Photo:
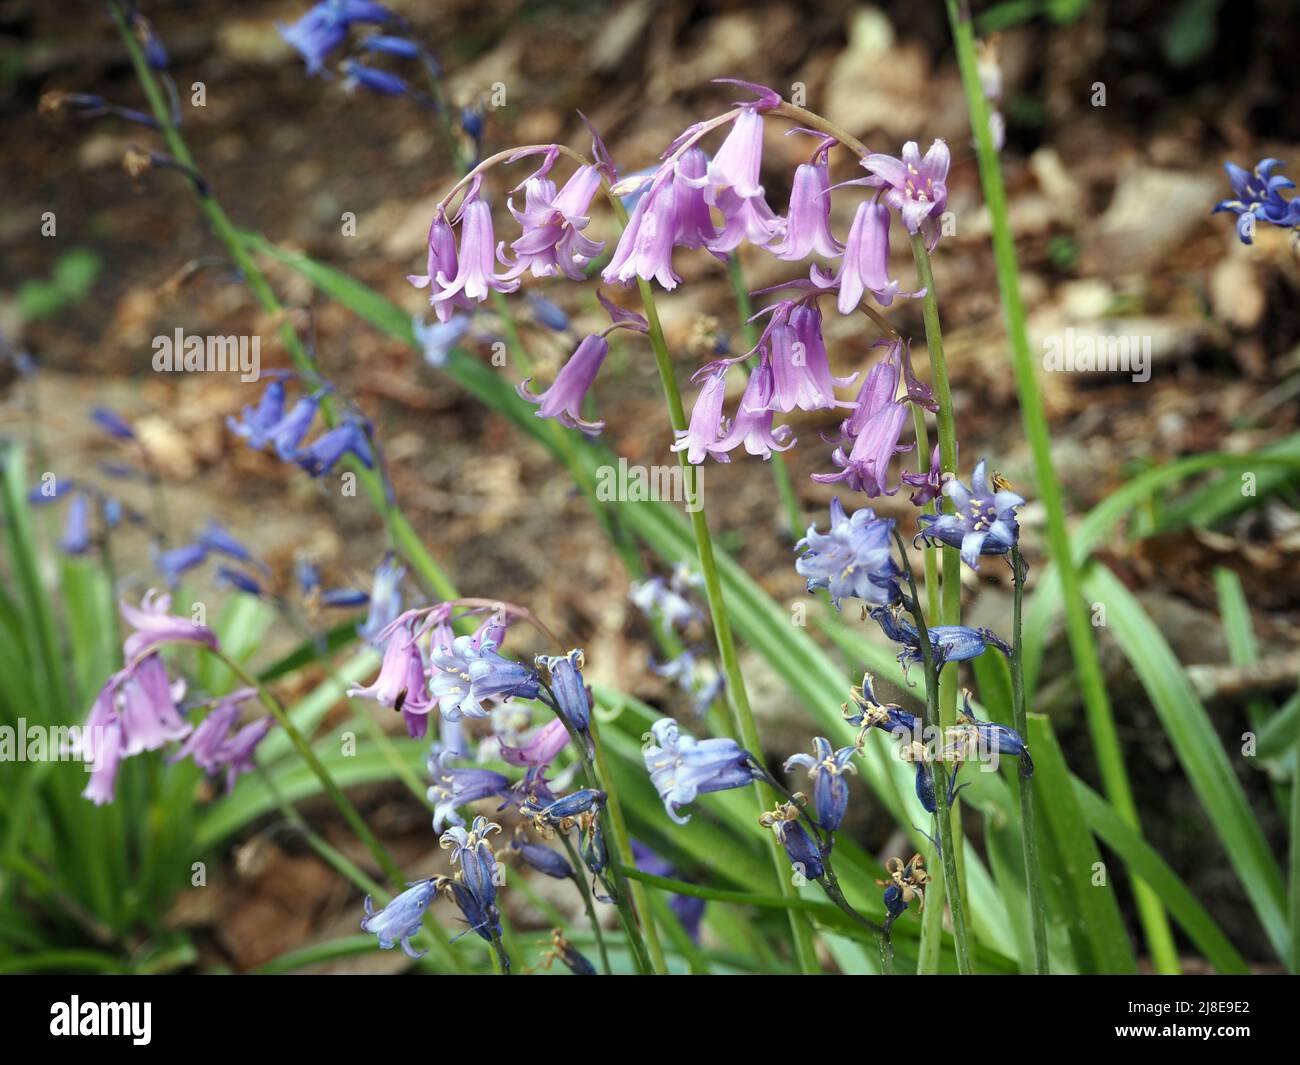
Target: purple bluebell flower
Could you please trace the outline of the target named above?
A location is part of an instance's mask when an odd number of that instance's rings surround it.
[[[672,254],[677,226],[673,173],[671,169],[658,171],[641,194],[616,247],[612,259],[602,272],[603,281],[610,284],[630,284],[634,279],[655,280],[666,290],[672,290],[680,282],[672,267]]]
[[[468,310],[473,306],[462,290],[449,299],[438,300],[437,297],[444,283],[441,279],[451,279],[459,274],[459,262],[454,230],[441,209],[431,222],[427,242],[426,273],[422,275],[408,274],[406,280],[417,288],[430,288],[430,301],[440,322],[446,324],[451,320],[455,309]]]
[[[366,65],[349,57],[343,63],[341,68],[345,77],[344,84],[345,90],[352,91],[359,87],[379,95],[392,96],[404,96],[413,95],[411,88],[407,81],[395,73]]]
[[[569,742],[570,736],[564,721],[557,717],[538,729],[521,746],[512,746],[502,743],[500,749],[502,759],[511,765],[524,766],[545,766],[550,764]]]
[[[764,120],[755,108],[746,108],[738,115],[722,145],[708,165],[703,182],[707,182],[709,203],[723,213],[724,229],[708,246],[711,251],[723,253],[733,250],[743,241],[762,247],[783,235],[786,224],[772,210],[765,200],[763,187],[759,182],[762,157]]]
[[[438,879],[429,879],[413,883],[379,912],[374,911],[371,897],[367,896],[365,902],[365,916],[361,923],[362,930],[377,936],[379,948],[387,950],[399,944],[404,952],[413,959],[420,959],[428,951],[415,951],[410,942],[411,937],[420,931],[424,916],[440,885]]]
[[[1012,648],[987,628],[973,628],[957,625],[928,627],[928,632],[937,670],[948,662],[969,660],[981,654],[991,645],[1010,658]],[[906,673],[912,665],[923,662],[919,634],[911,621],[896,610],[888,607],[878,607],[869,611],[887,637],[904,647],[897,657]]]
[[[304,595],[309,595],[320,587],[320,573],[319,568],[311,559],[301,555],[295,560],[294,573],[300,589]]]
[[[950,164],[950,154],[945,141],[936,139],[922,159],[916,142],[910,141],[905,144],[900,158],[874,153],[864,158],[861,164],[873,175],[865,181],[871,186],[884,188],[883,202],[898,212],[909,233],[922,233],[930,250],[937,244],[941,230],[941,216],[947,205],[946,180]]]
[[[443,716],[455,720],[463,716],[478,718],[487,716],[490,708],[484,704],[516,698],[535,699],[540,689],[536,672],[520,663],[505,658],[496,652],[494,642],[489,639],[477,644],[474,637],[460,636],[455,638],[451,649],[434,647],[432,655],[433,671],[431,690]]]
[[[655,722],[650,729],[655,741],[643,749],[644,761],[652,783],[663,802],[670,818],[681,825],[690,820],[678,812],[679,807],[689,804],[699,795],[742,787],[752,782],[761,773],[753,756],[730,738],[709,738],[701,741],[680,732],[677,723],[666,717]]]
[[[812,479],[820,483],[832,483],[843,482],[850,490],[862,492],[870,498],[895,494],[899,487],[887,488],[890,463],[894,455],[911,449],[913,445],[900,446],[899,441],[908,417],[907,405],[891,401],[883,404],[866,418],[861,431],[853,440],[847,454],[843,444],[832,452],[832,463],[839,468],[838,472],[830,474],[813,474]]]
[[[151,589],[145,593],[138,608],[123,600],[119,604],[120,613],[134,631],[124,642],[124,656],[130,660],[163,643],[178,641],[204,644],[215,649],[218,645],[216,634],[210,629],[188,619],[169,614],[171,599],[169,595],[159,594]]]
[[[461,238],[453,277],[440,269],[433,283],[436,290],[431,297],[435,304],[448,302],[463,294],[470,301],[481,302],[487,298],[490,291],[508,293],[516,291],[520,282],[506,274],[497,275],[494,271],[495,240],[490,206],[475,194],[462,205],[460,214]]]
[[[227,424],[232,433],[248,442],[250,447],[260,450],[271,442],[271,433],[279,424],[284,414],[285,385],[282,379],[273,379],[266,386],[256,407],[248,406],[244,408],[240,417],[227,416]]]
[[[241,689],[220,699],[190,734],[183,744],[169,760],[172,764],[188,756],[207,773],[214,774],[221,768],[221,749],[230,731],[238,721],[242,705],[256,693],[254,689]]]
[[[955,512],[936,515],[921,514],[918,519],[922,537],[960,548],[962,561],[977,571],[980,555],[1005,555],[1017,543],[1019,528],[1014,509],[1025,503],[1022,497],[1006,488],[998,488],[999,478],[994,474],[992,487],[988,479],[986,460],[981,460],[974,469],[969,489],[954,477],[943,483],[942,492],[954,504]]]
[[[1263,160],[1250,172],[1230,162],[1224,164],[1235,197],[1218,202],[1211,213],[1230,211],[1238,216],[1237,229],[1240,240],[1246,244],[1252,244],[1256,222],[1260,220],[1279,227],[1288,228],[1300,225],[1300,197],[1288,201],[1282,197],[1281,190],[1295,188],[1294,182],[1274,172],[1284,166],[1278,159],[1268,158]]]
[[[91,412],[91,418],[114,438],[121,440],[135,440],[135,433],[129,424],[112,410],[104,407],[94,407]]]
[[[85,554],[91,546],[90,517],[90,498],[84,493],[77,493],[72,499],[65,514],[65,519],[62,536],[59,543],[60,549],[66,554],[74,556]]]
[[[409,629],[401,626],[389,636],[378,675],[371,685],[350,687],[347,693],[349,697],[357,696],[371,699],[401,712],[412,737],[417,738],[424,736],[427,726],[427,716],[434,704],[425,670],[424,660],[416,639]]]
[[[814,737],[814,754],[798,753],[788,758],[783,767],[788,774],[795,765],[805,769],[814,783],[814,800],[818,823],[826,832],[834,832],[839,828],[847,809],[849,791],[845,773],[850,772],[857,773],[851,759],[857,752],[856,746],[848,746],[835,750],[825,737]]]
[[[253,758],[256,748],[274,726],[276,722],[271,716],[265,716],[243,726],[220,747],[219,758],[225,770],[227,792],[233,790],[237,777],[243,773],[250,771],[253,766]]]
[[[924,472],[903,472],[901,478],[904,483],[916,489],[909,497],[910,501],[918,507],[924,506],[940,496],[943,484],[940,448],[937,443],[933,449],[929,469]]]
[[[142,46],[148,66],[155,71],[165,71],[169,65],[168,55],[161,41],[155,33],[149,20],[137,11],[132,11],[130,15],[132,32]]]
[[[196,542],[211,552],[223,554],[238,561],[251,562],[253,557],[248,549],[215,520],[209,519],[207,526],[197,537]]]
[[[298,449],[315,419],[319,405],[319,398],[314,395],[300,397],[288,413],[283,415],[267,432],[267,438],[274,447],[278,457],[283,461],[294,461],[300,453]]]
[[[784,239],[771,249],[778,258],[788,261],[802,261],[814,253],[829,258],[835,258],[844,251],[844,246],[837,241],[830,228],[831,199],[829,175],[828,152],[820,149],[812,161],[798,166],[794,176]]]
[[[512,265],[502,253],[501,258],[509,267],[504,278],[515,278],[530,270],[535,277],[546,277],[561,274],[573,281],[585,280],[584,268],[604,247],[603,242],[591,240],[582,233],[590,221],[589,211],[591,202],[601,183],[600,171],[593,165],[585,165],[578,168],[558,193],[554,182],[542,177],[531,177],[525,183],[525,205],[522,211],[515,208],[511,200],[507,207],[522,227],[522,235],[510,245],[517,259]]]
[[[262,588],[259,582],[251,575],[228,566],[222,565],[216,568],[216,577],[219,583],[236,589],[249,595],[262,596]]]
[[[529,867],[551,878],[562,880],[571,879],[575,876],[574,871],[568,860],[560,853],[546,845],[515,839],[510,844],[510,849],[519,855],[520,859]]]
[[[366,51],[391,55],[401,58],[410,59],[418,59],[423,52],[419,44],[408,38],[399,36],[377,33],[362,38],[358,43],[360,48]]]
[[[434,804],[433,829],[440,834],[445,824],[462,825],[464,821],[457,811],[471,803],[490,798],[507,799],[511,792],[510,780],[501,773],[477,767],[456,767],[449,764],[461,754],[453,750],[441,750],[430,754],[425,763],[432,781],[427,793],[429,801]]]
[[[729,428],[715,446],[720,451],[729,451],[742,443],[748,453],[768,460],[773,452],[784,452],[794,445],[793,431],[789,425],[773,426],[774,412],[776,408],[774,374],[769,358],[765,354],[757,368],[749,377],[736,414]]]
[[[888,277],[890,212],[883,204],[867,201],[859,205],[850,229],[839,270],[833,280],[815,264],[810,270],[813,283],[823,288],[838,286],[837,307],[841,314],[850,315],[857,309],[865,292],[869,292],[881,306],[889,306],[897,296],[914,297],[920,292],[902,292],[900,282]]]
[[[298,451],[292,458],[311,476],[317,478],[328,475],[345,455],[351,454],[367,469],[373,468],[374,460],[368,437],[364,429],[355,421],[349,420],[325,432],[310,445]]]
[[[608,352],[608,342],[601,335],[588,335],[582,340],[573,354],[558,373],[551,387],[538,394],[532,393],[528,387],[533,378],[526,378],[517,388],[518,394],[527,401],[539,405],[535,415],[541,418],[558,418],[562,424],[593,436],[601,433],[606,423],[602,420],[593,422],[583,419],[581,408],[587,394]]]
[[[787,803],[777,806],[775,810],[761,815],[758,822],[765,827],[771,828],[785,850],[794,871],[810,881],[819,881],[825,876],[824,854],[819,843],[811,837],[801,822],[801,812],[795,804]]]
[[[585,665],[585,657],[582,650],[575,649],[562,656],[537,656],[535,663],[537,670],[549,679],[549,692],[554,698],[554,709],[559,716],[571,729],[582,735],[586,735],[590,722],[592,695],[583,678],[582,671]]]
[[[190,733],[191,727],[180,716],[176,707],[175,693],[160,658],[151,653],[133,666],[129,666],[118,673],[115,707],[121,724],[123,742],[122,755],[128,757],[150,750],[156,750],[170,742],[182,739]]]
[[[891,519],[878,519],[869,507],[858,508],[849,518],[837,496],[830,505],[830,525],[826,534],[819,533],[815,524],[810,525],[805,536],[794,547],[800,554],[795,564],[796,572],[807,579],[809,591],[819,588],[827,588],[837,609],[844,598],[857,598],[870,605],[883,606],[897,601],[900,594],[897,581],[902,572],[892,555],[892,532],[895,522]]]
[[[676,441],[670,446],[673,451],[686,451],[688,462],[698,465],[709,457],[721,462],[730,462],[730,457],[721,445],[724,435],[724,429],[722,412],[726,388],[726,369],[716,364],[704,367],[696,376],[706,375],[695,404],[687,430],[678,432]]]
[[[674,247],[708,247],[717,239],[718,233],[712,219],[709,200],[701,180],[707,177],[709,162],[707,154],[699,147],[691,147],[676,162],[672,182],[674,227],[672,242]]]

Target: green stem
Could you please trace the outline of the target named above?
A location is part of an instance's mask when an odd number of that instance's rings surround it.
[[[904,540],[896,528],[893,534],[900,553],[904,575],[910,590],[910,596],[905,605],[914,619],[922,653],[926,684],[926,711],[927,733],[938,738],[939,754],[931,763],[935,796],[939,846],[943,873],[944,891],[949,901],[958,971],[963,975],[973,974],[963,898],[954,849],[954,833],[948,797],[949,777],[942,755],[944,729],[934,731],[939,720],[939,685],[933,650]]]
[[[574,870],[574,879],[581,893],[586,911],[601,958],[604,973],[609,976],[612,971],[601,926],[595,910],[594,901],[585,873],[585,868],[572,842],[566,834],[560,833],[560,837]]]
[[[1019,782],[1019,795],[1021,814],[1021,837],[1033,938],[1035,974],[1046,975],[1050,971],[1045,920],[1045,905],[1042,892],[1035,823],[1034,790],[1031,780],[1021,778]],[[1024,584],[1027,568],[1020,554],[1018,545],[1012,545],[1010,556],[1013,573],[1013,653],[1011,658],[1013,727],[1023,737],[1028,735],[1022,656],[1022,604]]]
[[[1024,427],[1033,459],[1038,490],[1045,513],[1050,554],[1058,569],[1068,637],[1105,795],[1127,825],[1141,834],[1140,822],[1125,766],[1080,578],[1071,548],[1062,490],[1052,462],[1050,432],[1035,373],[1019,286],[1016,254],[1000,166],[990,130],[988,107],[979,80],[973,30],[967,5],[954,0],[946,2],[976,144],[982,185],[991,220],[994,256]],[[1180,967],[1168,920],[1160,898],[1147,882],[1134,878],[1134,897],[1156,972],[1177,973]]]
[[[689,515],[705,586],[706,595],[727,687],[727,697],[741,742],[756,757],[761,757],[762,748],[750,705],[718,573],[703,497],[697,486],[695,504]],[[649,328],[649,336],[674,432],[684,432],[688,424],[650,283],[639,278],[638,285]],[[798,964],[804,973],[819,972],[811,930],[804,919],[792,911],[790,921]],[[779,844],[773,838],[771,851],[781,894],[792,898],[797,892],[788,874],[788,863]],[[771,806],[770,789],[760,780],[754,784],[760,814]],[[684,452],[677,452],[685,483],[694,483],[698,471],[688,462]]]
[[[1291,974],[1300,974],[1300,733],[1298,733],[1294,754],[1295,764],[1293,774],[1291,794],[1290,835],[1289,910],[1291,937],[1289,966]]]

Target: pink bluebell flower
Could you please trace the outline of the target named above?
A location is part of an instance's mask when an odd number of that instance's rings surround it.
[[[707,167],[705,177],[697,182],[707,183],[709,203],[722,213],[725,227],[708,245],[709,250],[722,254],[734,250],[743,240],[758,246],[768,245],[784,233],[786,223],[767,205],[760,179],[763,144],[764,120],[755,108],[745,108],[737,117],[723,143]]]
[[[404,625],[389,634],[378,676],[369,686],[351,686],[347,693],[349,697],[361,697],[371,699],[401,712],[411,735],[417,738],[423,736],[427,727],[427,715],[434,706],[422,654],[415,635]]]
[[[829,258],[838,257],[844,250],[844,246],[835,239],[830,226],[831,199],[827,150],[819,150],[812,162],[800,164],[795,171],[784,238],[770,249],[777,258],[788,261],[802,261],[814,253]]]
[[[452,278],[459,274],[459,263],[454,230],[443,211],[439,209],[430,225],[427,241],[426,273],[422,275],[415,274],[407,275],[406,280],[417,288],[430,288],[430,301],[440,322],[447,324],[457,308],[465,310],[472,308],[472,304],[462,291],[447,299],[440,300],[436,299],[440,289],[439,277]]]
[[[532,378],[525,379],[517,388],[519,395],[526,400],[539,406],[535,416],[543,418],[558,418],[562,424],[591,436],[598,435],[604,428],[604,420],[588,421],[582,417],[581,408],[587,394],[609,350],[607,340],[602,335],[589,335],[583,339],[570,358],[560,370],[550,388],[536,395],[529,388]]]
[[[922,159],[917,143],[911,140],[904,145],[900,158],[874,153],[867,156],[861,163],[873,175],[864,183],[885,189],[883,201],[898,213],[909,234],[923,233],[928,250],[933,250],[940,236],[942,215],[947,205],[946,181],[951,159],[949,150],[944,140],[936,139]]]
[[[486,299],[491,291],[510,293],[518,289],[519,281],[507,275],[494,273],[495,240],[490,206],[475,193],[471,193],[462,205],[460,213],[461,234],[454,275],[449,275],[441,264],[433,283],[436,288],[431,297],[435,304],[446,303],[461,295],[470,301],[481,302]]]
[[[735,416],[729,428],[716,445],[718,451],[729,451],[742,443],[749,454],[759,456],[765,460],[770,459],[772,452],[784,452],[794,445],[793,431],[789,425],[773,426],[774,410],[779,409],[775,397],[774,374],[769,357],[765,354],[757,368],[750,376]]]
[[[557,717],[534,731],[525,742],[518,746],[513,746],[502,743],[500,748],[501,758],[509,764],[519,766],[545,766],[550,764],[569,742],[570,736],[564,721]]]
[[[501,258],[509,267],[503,277],[515,278],[530,270],[535,277],[546,277],[561,274],[573,281],[585,280],[584,268],[604,247],[603,242],[591,240],[582,233],[590,221],[589,211],[591,202],[601,183],[601,174],[595,165],[585,165],[578,168],[558,193],[555,183],[544,177],[529,178],[525,183],[525,207],[518,211],[512,201],[508,201],[508,209],[522,227],[522,235],[510,244],[517,260],[511,265],[502,253]]]
[[[838,272],[832,280],[817,264],[811,268],[811,279],[821,288],[838,287],[837,308],[844,315],[852,314],[860,304],[864,293],[869,292],[881,306],[889,306],[897,296],[912,297],[921,293],[903,292],[898,281],[888,276],[890,211],[882,204],[868,201],[859,205],[849,232]]]
[[[688,462],[699,465],[707,456],[721,462],[730,462],[730,457],[721,445],[725,431],[722,414],[726,388],[726,364],[710,364],[697,373],[697,377],[704,375],[705,379],[695,403],[687,430],[678,432],[676,441],[670,446],[673,451],[686,451]]]
[[[124,654],[129,661],[164,643],[178,641],[202,643],[212,648],[217,648],[217,637],[213,631],[188,619],[170,614],[171,597],[151,589],[145,593],[139,608],[124,600],[118,604],[124,618],[134,631],[124,642]]]

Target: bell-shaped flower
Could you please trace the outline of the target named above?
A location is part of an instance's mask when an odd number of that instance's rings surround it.
[[[529,402],[540,405],[535,416],[542,418],[558,418],[562,424],[594,436],[604,429],[604,421],[588,421],[583,418],[581,409],[587,393],[608,353],[608,343],[602,335],[590,335],[585,337],[557,375],[550,388],[538,394],[532,393],[528,387],[532,379],[525,379],[517,388],[519,395]]]
[[[664,803],[668,816],[681,825],[690,820],[678,812],[679,807],[689,804],[699,795],[742,787],[752,782],[761,773],[752,755],[730,738],[709,738],[701,741],[680,732],[675,720],[666,718],[656,721],[651,728],[655,742],[645,747],[643,753],[644,761],[652,783]]]
[[[954,504],[955,512],[936,515],[921,514],[918,519],[922,537],[959,548],[963,562],[977,571],[980,555],[1004,555],[1017,543],[1019,530],[1015,509],[1025,503],[1022,497],[1006,488],[998,488],[989,484],[986,460],[981,460],[974,469],[969,489],[953,476],[942,485],[942,492]]]
[[[422,958],[427,951],[415,951],[409,939],[420,931],[424,916],[438,889],[440,883],[436,878],[413,883],[380,911],[374,911],[371,896],[365,898],[365,916],[361,923],[362,930],[377,936],[379,947],[386,950],[400,944],[404,953],[415,959]]]
[[[899,599],[898,579],[902,572],[892,555],[892,532],[895,523],[890,519],[878,519],[870,507],[857,508],[851,517],[847,516],[837,496],[830,505],[830,526],[826,533],[819,533],[814,523],[794,548],[801,553],[795,564],[796,572],[807,579],[809,592],[819,588],[827,588],[837,609],[844,598],[857,598],[868,605],[885,606]]]
[[[849,772],[857,773],[851,759],[857,752],[856,746],[848,746],[835,750],[825,737],[814,737],[814,753],[797,753],[785,761],[784,768],[788,774],[796,766],[804,768],[814,783],[814,800],[818,823],[826,832],[834,832],[839,828],[847,809],[849,791],[845,774]]]
[[[462,206],[460,214],[461,236],[455,275],[450,275],[441,267],[433,282],[438,290],[431,295],[435,305],[447,302],[462,294],[469,300],[480,303],[493,291],[507,293],[515,291],[519,286],[519,281],[504,274],[498,276],[494,271],[496,245],[490,206],[474,194]]]

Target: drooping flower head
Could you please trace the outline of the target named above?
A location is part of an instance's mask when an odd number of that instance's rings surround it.
[[[986,757],[990,754],[999,755],[1012,755],[1018,759],[1020,776],[1024,779],[1032,777],[1034,769],[1033,761],[1026,743],[1017,731],[1008,726],[978,719],[971,708],[970,691],[963,690],[962,721],[948,729],[947,736],[949,743],[948,751],[962,761]]]
[[[404,953],[415,959],[422,958],[427,951],[415,951],[410,942],[411,937],[419,932],[424,916],[438,889],[438,880],[434,878],[413,883],[380,911],[374,911],[371,897],[367,896],[365,902],[365,916],[361,923],[362,931],[376,935],[381,949],[390,949],[399,944]]]
[[[686,824],[690,817],[679,814],[679,807],[689,804],[699,795],[742,787],[752,782],[760,772],[752,755],[730,738],[710,738],[703,740],[681,733],[675,721],[664,717],[650,727],[655,742],[645,747],[643,756],[651,781],[663,802],[670,818],[679,824]]]
[[[575,649],[562,656],[538,656],[535,662],[538,671],[548,679],[548,695],[553,696],[555,712],[572,730],[581,735],[585,735],[589,727],[592,695],[583,678],[582,671],[585,666],[585,656],[583,650]]]
[[[801,810],[793,803],[777,804],[775,810],[763,813],[759,818],[759,823],[772,830],[784,848],[795,872],[810,881],[820,881],[825,874],[824,855],[820,845],[812,837],[801,822]]]
[[[506,776],[495,771],[477,767],[456,767],[449,764],[461,755],[453,750],[440,750],[431,753],[425,762],[431,781],[427,794],[429,801],[434,804],[433,829],[440,834],[445,825],[463,825],[464,821],[457,811],[471,803],[490,798],[507,799],[511,793],[510,781]]]
[[[830,142],[820,146],[812,161],[798,165],[793,180],[789,209],[784,240],[771,248],[777,258],[788,261],[802,261],[814,253],[829,258],[837,257],[845,248],[834,237],[830,227],[831,202],[828,158]]]
[[[847,809],[849,794],[845,773],[857,773],[851,759],[857,752],[857,746],[849,746],[834,750],[827,739],[819,736],[813,739],[814,750],[812,754],[800,753],[793,755],[785,762],[784,769],[788,773],[796,766],[804,768],[814,783],[814,801],[818,824],[827,832],[834,832],[839,828]]]
[[[522,234],[510,245],[517,258],[512,265],[502,252],[499,257],[509,266],[504,278],[515,278],[530,270],[534,277],[547,277],[561,274],[573,281],[585,280],[584,268],[604,247],[603,242],[591,240],[581,232],[588,226],[590,204],[601,183],[601,174],[595,165],[585,165],[578,168],[558,193],[554,182],[544,177],[531,177],[524,183],[525,207],[519,211],[510,200],[506,206],[522,227]]]
[[[935,660],[936,670],[948,662],[969,660],[983,653],[991,645],[1010,658],[1012,648],[988,628],[973,628],[957,625],[928,627],[928,634]],[[889,638],[904,647],[897,657],[906,674],[911,666],[924,661],[918,632],[912,622],[895,608],[878,606],[869,613]]]
[[[726,376],[725,365],[712,364],[703,368],[696,376],[703,375],[704,381],[695,403],[687,430],[678,432],[676,441],[670,446],[673,451],[686,451],[688,461],[698,466],[707,456],[721,462],[729,462],[730,458],[723,446],[726,430],[722,414],[726,388]]]
[[[583,417],[581,407],[609,350],[608,343],[603,335],[588,335],[581,342],[570,358],[560,370],[550,388],[538,394],[532,393],[528,387],[532,379],[527,377],[517,388],[519,395],[528,402],[540,405],[535,416],[542,418],[557,418],[563,424],[591,436],[597,435],[604,429],[605,421],[589,421]]]
[[[858,508],[849,518],[837,496],[830,505],[830,526],[826,533],[819,533],[815,524],[809,526],[807,533],[794,547],[801,553],[795,564],[796,572],[807,579],[809,592],[818,588],[827,588],[837,609],[842,599],[852,597],[878,607],[895,602],[899,597],[898,579],[902,572],[892,555],[893,519],[878,519],[869,507]]]
[[[954,504],[955,512],[936,515],[921,514],[918,518],[922,536],[960,549],[962,561],[977,571],[980,555],[1005,555],[1017,542],[1019,529],[1014,508],[1024,505],[1025,499],[1004,486],[995,472],[990,485],[985,459],[974,468],[969,489],[954,477],[943,483],[942,492]]]

